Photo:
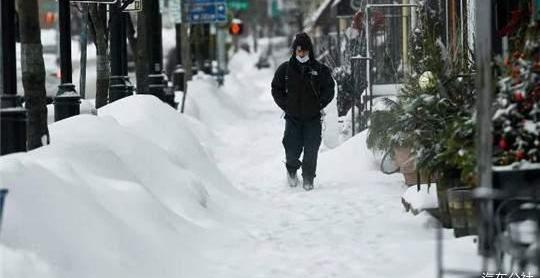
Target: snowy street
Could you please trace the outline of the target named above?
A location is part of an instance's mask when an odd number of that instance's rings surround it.
[[[250,198],[262,203],[266,209],[261,213],[255,213],[255,219],[263,220],[248,224],[246,232],[253,243],[245,250],[230,250],[228,246],[213,255],[221,266],[215,277],[360,277],[369,273],[376,277],[393,277],[399,269],[401,277],[435,277],[435,250],[434,231],[428,228],[430,217],[424,214],[415,217],[405,212],[399,200],[406,188],[399,175],[386,176],[379,172],[377,158],[365,147],[365,134],[358,135],[334,150],[325,149],[319,159],[319,169],[316,191],[306,193],[301,187],[293,189],[286,187],[283,151],[281,141],[284,124],[281,113],[274,105],[270,95],[269,86],[272,76],[271,69],[260,72],[247,70],[236,76],[245,89],[240,98],[249,109],[247,118],[217,127],[217,137],[225,139],[224,145],[216,151],[218,165],[235,186],[246,193]],[[471,238],[452,241],[451,248],[460,253],[449,264],[454,267],[474,267],[479,264]],[[238,239],[242,241],[231,246],[243,246],[246,239]]]
[[[0,0],[0,278],[471,278],[504,277],[530,278],[540,276],[540,11],[540,0],[39,0]]]
[[[377,157],[366,148],[364,132],[333,148],[322,144],[315,190],[307,193],[300,187],[292,189],[286,185],[282,139],[284,124],[282,113],[272,101],[270,85],[274,69],[253,70],[254,55],[241,52],[234,56],[230,64],[231,70],[224,87],[218,89],[212,77],[199,74],[190,84],[185,116],[150,96],[132,96],[98,110],[98,116],[82,115],[50,125],[52,144],[32,152],[7,156],[0,159],[2,182],[11,191],[6,207],[0,246],[0,273],[5,277],[206,277],[210,278],[305,277],[393,277],[399,272],[400,277],[435,277],[435,230],[431,229],[433,220],[426,212],[416,216],[405,212],[400,200],[406,189],[401,175],[384,175],[379,170]],[[454,240],[451,231],[446,231],[445,265],[457,268],[477,269],[480,263],[472,236]],[[336,123],[327,122],[325,131],[334,130]],[[274,59],[279,62],[287,57],[282,53]]]

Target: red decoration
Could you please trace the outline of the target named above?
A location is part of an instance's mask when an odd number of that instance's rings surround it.
[[[518,150],[515,154],[517,160],[523,160],[525,157],[525,152],[522,150]]]
[[[503,137],[499,140],[499,144],[498,144],[501,149],[506,150],[508,149],[508,144],[505,138]]]
[[[352,24],[352,28],[357,29],[355,30],[361,31],[363,28],[364,13],[362,11],[358,11],[353,17]]]
[[[523,92],[519,91],[515,91],[513,96],[514,100],[514,101],[519,102],[523,102],[525,99]]]
[[[385,23],[385,17],[383,13],[379,11],[375,10],[371,16],[372,24],[375,30],[378,30],[382,28],[380,27],[383,27]]]

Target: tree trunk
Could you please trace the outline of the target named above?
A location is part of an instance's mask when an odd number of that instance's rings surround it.
[[[110,72],[108,46],[107,17],[106,5],[90,4],[90,15],[93,28],[96,47],[97,60],[96,71],[96,96],[95,103],[97,109],[107,104],[108,100],[108,96]]]
[[[43,50],[40,35],[39,15],[38,0],[17,0],[17,5],[19,13],[19,17],[21,45],[21,58],[22,78],[24,90],[25,106],[28,111],[29,120],[27,132],[27,144],[28,150],[34,149],[49,143],[49,136],[47,124],[46,90],[45,87],[45,69],[43,57]]]

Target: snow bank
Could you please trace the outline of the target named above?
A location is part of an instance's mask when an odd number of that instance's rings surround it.
[[[399,174],[386,175],[381,172],[379,168],[380,160],[380,155],[374,153],[367,148],[366,142],[367,130],[358,134],[346,141],[336,148],[319,154],[319,171],[320,183],[325,184],[333,184],[346,182],[366,187],[365,190],[373,190],[372,186],[395,188],[396,184],[403,184],[403,177]]]
[[[230,73],[225,76],[225,81],[224,86],[219,87],[213,77],[202,74],[197,75],[188,85],[188,93],[186,98],[185,113],[189,115],[208,126],[212,130],[230,125],[236,125],[246,120],[250,120],[255,118],[256,113],[275,111],[280,110],[273,102],[271,94],[271,82],[273,75],[273,69],[267,69],[257,70],[254,65],[258,59],[256,55],[248,53],[243,50],[239,50],[231,59],[229,65]],[[181,101],[181,95],[177,95],[177,101]]]
[[[247,74],[251,73],[256,70],[255,65],[258,59],[256,55],[249,53],[244,50],[240,50],[232,56],[228,66],[232,74]]]
[[[193,81],[189,82],[188,87],[188,92],[185,105],[185,113],[191,116],[207,125],[211,128],[224,124],[233,124],[239,121],[240,119],[245,118],[244,109],[239,103],[242,100],[235,100],[224,93],[222,89],[218,88],[217,84],[211,76],[201,74],[194,77]],[[181,96],[177,97],[181,100]]]
[[[153,96],[145,95],[138,95],[133,97],[120,100],[106,106],[99,110],[99,116],[109,116],[115,119],[121,125],[128,128],[139,137],[151,142],[165,151],[170,159],[190,171],[207,180],[215,188],[227,193],[236,193],[223,175],[209,158],[204,148],[200,145],[198,137],[190,130],[192,125],[188,123],[187,116],[182,115]]]
[[[373,154],[366,146],[367,131],[364,131],[351,138],[335,149],[330,152],[321,153],[322,158],[321,161],[330,161],[330,163],[334,163],[347,162],[347,166],[336,169],[339,174],[344,175],[350,174],[353,175],[358,172],[375,171],[379,171],[379,165]]]
[[[0,244],[0,274],[4,277],[25,277],[31,278],[35,277],[44,278],[53,278],[50,267],[40,258],[34,254],[29,252],[10,249]]]
[[[436,184],[432,184],[428,189],[428,184],[420,184],[420,190],[418,190],[417,186],[412,186],[408,188],[405,192],[402,197],[402,203],[407,211],[411,211],[415,215],[419,214],[420,212],[424,210],[438,207],[437,191]]]
[[[204,277],[203,268],[195,262],[203,261],[199,246],[208,240],[211,230],[227,220],[234,218],[229,207],[242,202],[241,198],[212,163],[189,128],[190,124],[170,107],[151,96],[132,96],[100,109],[101,116],[83,115],[67,119],[50,125],[51,145],[26,153],[11,154],[0,158],[1,185],[9,189],[2,230],[2,258],[9,267],[0,270],[11,278],[32,277]]]

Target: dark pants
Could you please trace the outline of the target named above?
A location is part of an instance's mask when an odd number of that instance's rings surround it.
[[[302,166],[302,177],[314,178],[316,175],[316,171],[318,152],[321,142],[321,135],[322,129],[321,118],[318,116],[309,120],[302,120],[289,116],[285,116],[286,123],[283,141],[282,142],[285,149],[286,157],[286,165],[289,170],[296,170]],[[304,153],[302,162],[299,160],[303,150]]]

